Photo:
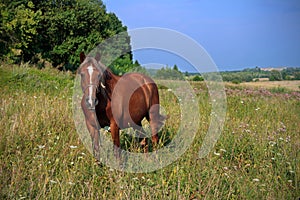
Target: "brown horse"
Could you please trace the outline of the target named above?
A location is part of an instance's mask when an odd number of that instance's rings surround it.
[[[157,133],[166,118],[159,113],[159,96],[157,86],[152,79],[142,74],[136,73],[129,73],[122,76],[118,76],[114,74],[105,66],[100,61],[100,55],[98,52],[95,57],[85,56],[84,53],[80,53],[80,60],[81,64],[78,71],[81,76],[81,85],[83,93],[81,104],[85,117],[87,127],[91,135],[94,155],[98,160],[99,152],[99,131],[101,127],[110,126],[110,129],[114,146],[115,157],[120,158],[120,145],[119,130],[125,128],[132,127],[141,132],[143,131],[141,121],[145,118],[149,121],[152,134],[152,141],[155,145],[158,141],[158,137]],[[146,147],[146,138],[140,143]]]

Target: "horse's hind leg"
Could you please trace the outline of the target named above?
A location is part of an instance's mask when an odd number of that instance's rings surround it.
[[[114,146],[114,153],[115,157],[119,160],[120,158],[120,154],[121,152],[120,147],[120,143],[119,130],[120,130],[117,124],[113,121],[112,123],[111,121],[110,127],[112,138]]]
[[[147,135],[144,129],[143,128],[141,123],[138,124],[134,127],[133,127],[136,134],[135,136],[137,139],[137,140],[142,148],[145,154],[146,153],[148,152],[148,140]]]

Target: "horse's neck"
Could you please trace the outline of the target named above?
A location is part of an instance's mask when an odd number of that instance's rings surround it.
[[[112,73],[113,72],[108,69],[107,70],[109,74],[110,78],[111,79],[106,80],[106,84],[107,86],[106,90],[108,94],[109,97],[111,97],[113,91],[117,83],[120,78],[120,76],[118,76]]]

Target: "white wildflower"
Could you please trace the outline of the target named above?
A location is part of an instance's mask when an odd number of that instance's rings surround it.
[[[38,145],[39,150],[40,149],[44,149],[45,147],[45,145]]]
[[[214,155],[219,156],[220,156],[220,153],[214,152]]]
[[[67,183],[70,185],[74,185],[76,184],[70,181]]]

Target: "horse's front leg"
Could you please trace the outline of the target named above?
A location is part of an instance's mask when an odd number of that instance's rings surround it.
[[[81,103],[84,115],[85,115],[85,119],[86,125],[91,137],[92,141],[92,148],[93,154],[97,160],[101,159],[99,157],[100,154],[99,149],[99,142],[100,126],[98,122],[97,117],[95,112],[90,110],[86,108],[85,104],[84,99],[83,99],[82,103]]]
[[[92,122],[88,119],[86,119],[86,124],[91,137],[92,143],[92,148],[93,154],[97,160],[101,159],[99,157],[99,134],[100,134],[98,129],[96,125],[95,127],[95,124],[91,123]]]
[[[121,150],[120,149],[120,142],[119,131],[120,129],[115,121],[114,121],[110,123],[110,129],[111,133],[114,146],[114,154],[117,159],[120,159],[120,154]]]

